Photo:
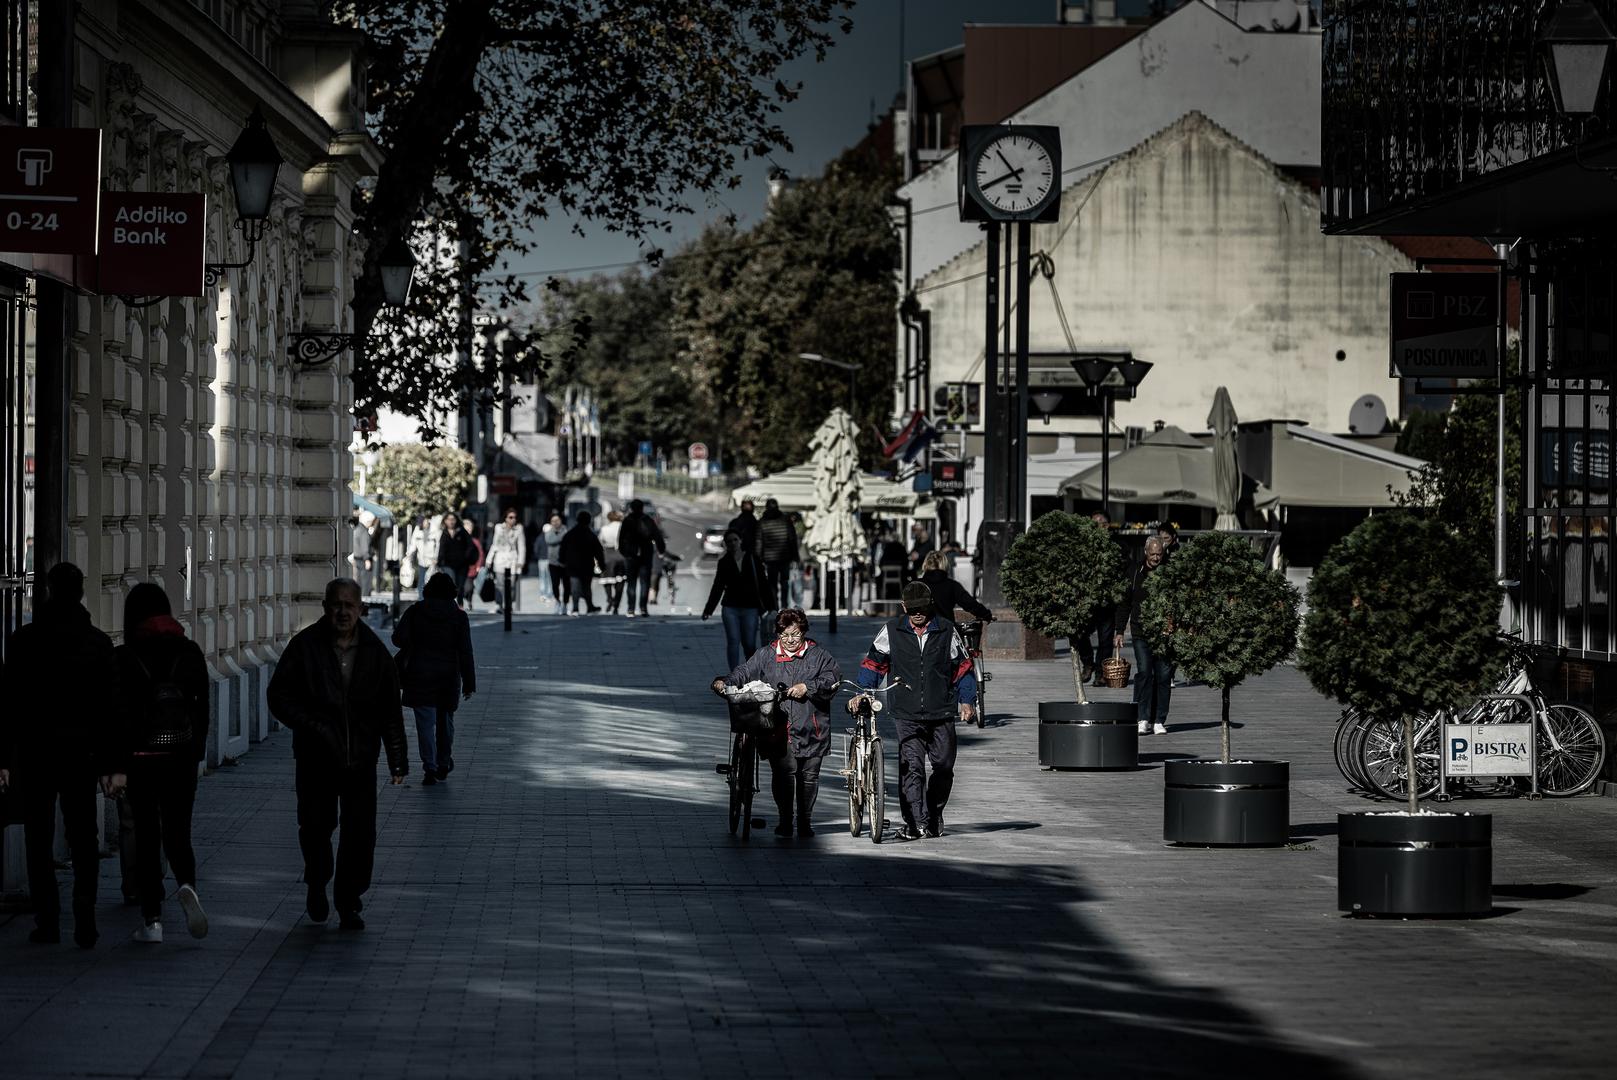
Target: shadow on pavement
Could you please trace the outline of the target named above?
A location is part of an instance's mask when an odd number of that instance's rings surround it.
[[[1567,900],[1592,892],[1594,887],[1558,882],[1552,883],[1496,884],[1492,887],[1492,894],[1496,897],[1504,897],[1526,900]]]

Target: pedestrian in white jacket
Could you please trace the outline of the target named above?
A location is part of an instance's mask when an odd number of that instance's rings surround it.
[[[513,594],[520,594],[520,577],[524,567],[527,547],[525,532],[518,519],[517,511],[513,508],[506,511],[502,522],[493,529],[489,559],[490,568],[499,594],[498,610],[503,610],[507,603],[515,603],[505,595],[505,571],[510,570]]]

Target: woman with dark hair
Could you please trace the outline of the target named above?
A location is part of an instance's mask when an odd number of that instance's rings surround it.
[[[723,536],[726,552],[718,561],[712,586],[702,617],[706,621],[722,600],[722,618],[726,636],[727,661],[733,669],[757,649],[760,623],[763,612],[773,607],[771,591],[761,563],[754,552],[746,547],[744,538],[739,531],[731,529]]]
[[[780,815],[777,836],[791,837],[794,812],[798,837],[814,836],[811,820],[822,762],[830,749],[829,706],[841,682],[840,668],[830,653],[806,637],[809,622],[802,609],[790,608],[780,611],[775,621],[776,639],[732,670],[728,677],[716,677],[711,685],[716,693],[725,685],[738,687],[754,681],[787,686],[784,707],[786,724],[770,738],[761,739],[759,750],[770,762],[772,770],[772,792]]]
[[[127,757],[127,794],[134,816],[137,889],[144,925],[134,936],[137,942],[162,942],[163,861],[165,856],[178,884],[177,896],[192,936],[200,939],[208,933],[208,923],[196,890],[196,862],[190,838],[199,764],[204,758],[207,738],[209,678],[203,653],[173,617],[169,598],[160,586],[145,581],[132,587],[124,605],[124,643],[115,650],[122,699],[128,709],[118,720],[123,752]]]
[[[462,697],[469,698],[476,690],[475,665],[467,615],[458,605],[458,583],[446,572],[438,572],[426,582],[424,601],[407,608],[391,638],[400,651],[396,656],[404,705],[413,709],[425,787],[445,780],[454,767],[452,755],[455,710]]]

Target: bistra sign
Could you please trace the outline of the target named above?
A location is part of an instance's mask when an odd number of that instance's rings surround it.
[[[200,296],[204,295],[206,199],[201,193],[161,193],[105,192],[102,197],[98,259],[97,291],[106,295],[173,296]]]

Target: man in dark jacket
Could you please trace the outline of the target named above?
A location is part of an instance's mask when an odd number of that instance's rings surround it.
[[[907,841],[942,836],[943,809],[952,788],[956,746],[955,718],[970,723],[976,691],[976,675],[964,643],[954,625],[936,616],[931,590],[919,580],[905,585],[902,597],[905,614],[882,625],[858,673],[858,685],[875,690],[885,677],[889,682],[888,706],[899,735],[899,782],[904,825],[897,838]],[[863,695],[850,699],[848,710],[854,713]],[[924,772],[929,761],[933,772],[929,783]]]
[[[128,778],[116,767],[117,751],[111,724],[118,695],[113,647],[107,635],[95,628],[82,602],[85,575],[74,564],[58,562],[46,575],[47,597],[31,621],[12,635],[4,671],[4,717],[0,731],[0,791],[16,782],[23,807],[27,873],[36,926],[28,940],[42,945],[60,942],[60,899],[53,859],[56,808],[59,801],[74,872],[74,941],[84,949],[96,945],[95,903],[99,870],[95,794],[98,776],[107,794],[120,794]]]
[[[437,573],[426,583],[423,601],[408,608],[391,637],[400,652],[394,657],[399,671],[404,705],[413,709],[423,774],[422,786],[432,786],[446,779],[453,768],[454,713],[460,700],[472,696],[476,689],[475,663],[467,614],[455,605],[454,584],[445,573]]]
[[[478,561],[478,550],[472,535],[462,527],[459,517],[451,511],[443,516],[441,537],[438,545],[437,568],[450,575],[457,588],[456,601],[463,606],[471,584],[469,571]]]
[[[1150,536],[1145,540],[1143,560],[1135,570],[1129,590],[1114,613],[1114,648],[1122,645],[1124,625],[1131,631],[1136,664],[1133,697],[1137,712],[1137,728],[1140,735],[1168,733],[1165,722],[1168,713],[1172,682],[1173,664],[1154,653],[1141,627],[1141,610],[1147,579],[1164,563],[1165,545],[1159,536]]]
[[[797,536],[791,522],[781,510],[777,499],[769,498],[766,502],[765,511],[758,525],[758,541],[760,557],[765,569],[772,597],[768,607],[781,610],[790,608],[790,566],[799,559]]]
[[[559,547],[560,559],[570,583],[571,593],[571,614],[577,615],[580,598],[585,602],[587,613],[594,614],[599,610],[592,597],[592,579],[597,566],[605,567],[606,557],[601,543],[590,527],[591,517],[587,511],[578,511],[575,526],[564,535]],[[629,607],[633,608],[633,596],[631,591]]]
[[[635,499],[630,502],[630,510],[621,523],[618,546],[627,563],[627,614],[632,617],[637,611],[637,585],[638,589],[638,615],[647,616],[654,569],[660,554],[666,550],[664,537],[658,525],[645,511],[643,500]]]
[[[756,556],[760,556],[760,549],[758,528],[759,522],[754,512],[756,504],[749,498],[742,501],[738,515],[731,520],[726,527],[726,531],[734,531],[741,537],[744,550]]]
[[[324,922],[329,914],[325,888],[335,872],[333,898],[344,929],[363,930],[362,899],[371,882],[376,834],[376,762],[385,746],[392,784],[401,784],[409,770],[396,667],[385,645],[361,620],[361,595],[356,581],[337,577],[325,587],[324,618],[295,635],[283,652],[267,690],[268,705],[275,718],[293,731],[300,847],[304,858],[308,914],[314,922]],[[342,833],[334,867],[330,840],[340,818]]]

